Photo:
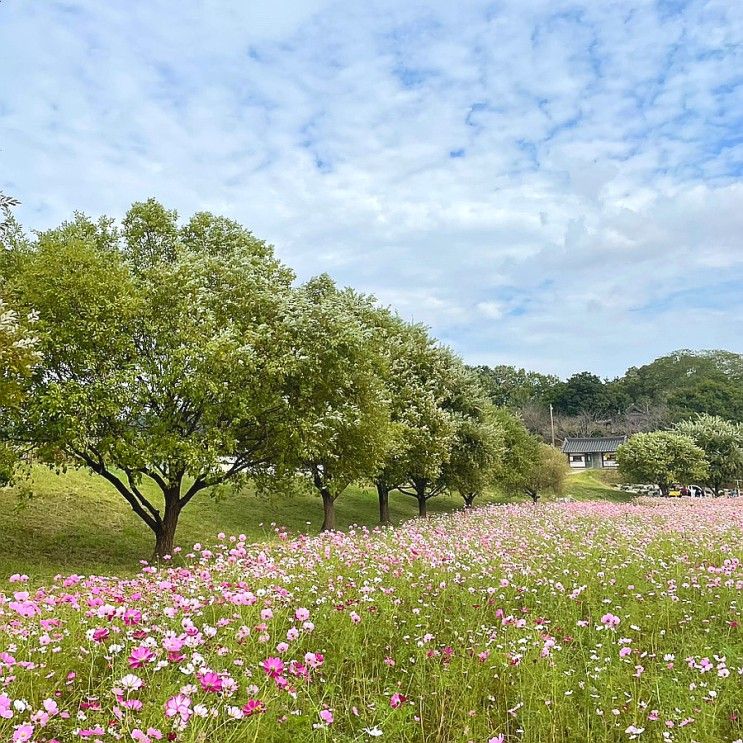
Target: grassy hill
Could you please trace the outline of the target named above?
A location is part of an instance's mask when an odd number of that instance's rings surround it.
[[[139,560],[152,554],[153,536],[112,486],[101,478],[85,472],[72,470],[59,475],[41,466],[33,470],[32,487],[35,495],[29,502],[21,503],[13,489],[0,490],[0,576],[21,572],[37,578],[47,578],[58,573],[86,573],[121,574],[136,570]],[[286,497],[260,498],[247,489],[237,494],[217,499],[206,492],[193,500],[181,515],[177,538],[178,543],[187,547],[199,541],[211,544],[220,530],[230,534],[246,534],[252,542],[274,538],[276,525],[294,532],[318,532],[322,519],[321,500],[309,494]],[[345,529],[354,524],[373,526],[378,522],[376,492],[352,486],[336,503],[338,528]],[[608,483],[612,473],[590,471],[570,475],[564,496],[577,500],[607,499],[628,500],[627,494],[612,489]],[[417,516],[417,504],[413,498],[394,492],[390,498],[391,517],[395,523]],[[429,513],[440,513],[462,508],[462,498],[443,494],[429,501]],[[480,499],[480,503],[526,501],[519,497],[510,497],[495,493]],[[157,502],[155,490],[150,490],[149,495]]]

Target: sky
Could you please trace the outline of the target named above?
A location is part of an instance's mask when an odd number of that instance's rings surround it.
[[[585,368],[608,378],[677,348],[725,348],[743,353],[743,3],[735,0],[429,0],[260,0],[129,0],[125,2],[0,0],[0,189],[23,201],[15,214],[29,230],[54,226],[76,211],[121,217],[132,202],[154,196],[185,217],[204,208],[234,218],[268,241],[302,281],[322,271],[397,308],[403,317],[428,324],[434,334],[473,364],[510,364],[565,376]]]

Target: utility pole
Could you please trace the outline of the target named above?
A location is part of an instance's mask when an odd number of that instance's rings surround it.
[[[549,408],[550,412],[551,435],[551,441],[553,448],[555,445],[555,438],[554,423],[553,410],[553,406],[550,402]]]

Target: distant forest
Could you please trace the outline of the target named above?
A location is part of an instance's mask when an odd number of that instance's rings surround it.
[[[551,403],[554,411],[555,436],[558,443],[570,436],[617,435],[657,430],[700,413],[716,415],[735,422],[743,422],[743,355],[723,350],[696,351],[679,350],[640,367],[631,367],[622,376],[615,379],[603,379],[588,371],[576,373],[565,381],[557,377],[506,365],[472,367],[494,403],[520,413],[527,427],[548,442],[551,437],[549,407]]]

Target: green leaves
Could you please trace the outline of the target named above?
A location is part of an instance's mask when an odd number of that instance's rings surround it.
[[[735,480],[743,475],[743,426],[712,415],[703,414],[676,425],[675,430],[689,437],[704,452],[709,468],[705,483],[717,493],[722,486]]]
[[[708,463],[705,457],[705,452],[687,435],[670,431],[653,432],[637,434],[620,446],[616,453],[621,475],[631,481],[645,483],[657,483],[663,494],[667,494],[669,485],[674,482],[688,483],[705,478],[708,473]]]
[[[14,438],[11,428],[13,415],[24,400],[28,383],[34,368],[40,361],[37,338],[32,334],[36,319],[33,313],[24,318],[10,308],[0,298],[0,437],[0,487],[11,482],[18,460],[15,448],[2,441]]]

